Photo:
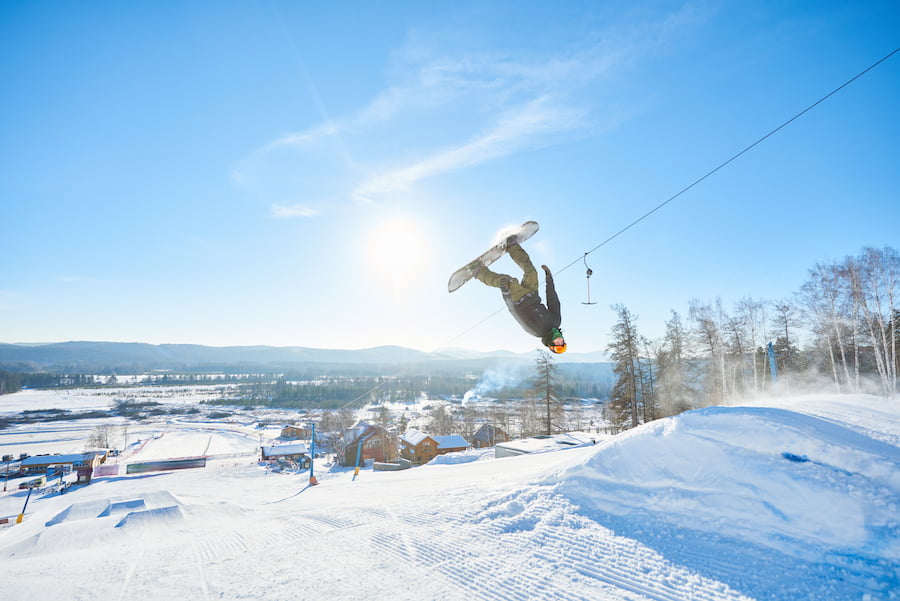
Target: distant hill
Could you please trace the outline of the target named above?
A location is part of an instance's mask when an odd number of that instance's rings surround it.
[[[429,353],[397,346],[383,346],[357,350],[320,349],[304,347],[242,346],[218,347],[184,344],[160,344],[74,341],[48,344],[0,344],[0,369],[15,371],[44,371],[68,373],[144,373],[156,370],[183,371],[259,371],[284,370],[314,367],[322,371],[363,371],[405,368],[410,370],[481,369],[499,363],[534,362],[534,353],[517,354],[505,351],[487,353],[458,349],[447,349]],[[602,354],[581,355],[569,354],[557,358],[557,364],[604,362]]]

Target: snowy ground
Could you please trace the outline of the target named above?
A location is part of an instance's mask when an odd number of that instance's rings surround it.
[[[473,453],[469,461],[446,461],[401,472],[352,471],[315,465],[320,486],[306,487],[307,476],[266,473],[240,452],[255,450],[258,439],[234,425],[218,432],[212,424],[180,425],[149,439],[129,461],[219,452],[206,469],[101,478],[65,494],[32,497],[23,523],[0,529],[0,594],[5,599],[250,599],[523,600],[527,599],[705,601],[752,599],[878,600],[900,598],[900,402],[865,396],[810,396],[762,401],[747,406],[709,408],[654,422],[587,448],[501,459]],[[23,492],[0,496],[0,517],[18,515],[24,502]]]

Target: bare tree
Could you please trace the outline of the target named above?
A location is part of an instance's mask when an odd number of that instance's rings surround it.
[[[897,351],[896,338],[893,331],[894,323],[892,318],[900,273],[900,257],[895,249],[888,248],[880,249],[866,248],[858,259],[847,258],[846,269],[850,281],[852,298],[859,308],[863,323],[873,348],[876,367],[881,379],[884,395],[890,395],[897,390],[896,362]]]
[[[695,299],[690,302],[690,317],[694,325],[694,336],[698,344],[707,351],[709,358],[709,366],[706,390],[709,402],[720,402],[725,397],[727,384],[725,362],[725,347],[723,339],[721,322],[724,312],[721,305],[721,299],[717,299],[716,308],[708,304],[702,304],[699,300]]]
[[[435,435],[448,435],[452,434],[453,428],[453,420],[451,414],[448,413],[444,405],[437,405],[432,410],[432,417],[429,428]]]
[[[662,341],[657,347],[656,351],[658,375],[657,379],[656,394],[659,401],[661,411],[663,415],[675,415],[692,408],[696,392],[691,385],[692,377],[692,369],[688,347],[689,342],[687,333],[677,312],[672,311],[672,316],[666,323],[666,331]]]
[[[848,348],[848,339],[853,340],[852,332],[855,321],[848,317],[851,311],[846,279],[842,274],[842,269],[837,265],[830,265],[819,263],[809,272],[809,278],[801,288],[800,296],[806,316],[810,323],[813,331],[819,335],[827,349],[833,379],[838,386],[850,387],[854,381],[849,373]]]
[[[748,358],[750,360],[753,379],[753,389],[759,391],[762,387],[762,379],[755,359],[757,350],[765,345],[765,334],[767,327],[767,315],[765,302],[755,300],[749,295],[739,301],[737,305],[737,314],[742,323],[747,336]]]
[[[113,427],[110,425],[102,425],[95,428],[85,444],[87,451],[113,448],[112,441],[114,434]]]
[[[796,336],[792,334],[794,330],[802,324],[796,315],[797,311],[796,305],[788,299],[783,299],[778,301],[773,301],[769,304],[774,310],[774,324],[772,335],[775,339],[775,346],[778,350],[781,359],[779,369],[786,372],[799,369],[798,360],[799,351],[796,342]]]

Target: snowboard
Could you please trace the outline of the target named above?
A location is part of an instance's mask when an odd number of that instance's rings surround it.
[[[520,244],[534,235],[539,230],[539,224],[534,221],[527,221],[520,226],[508,232],[503,241],[493,246],[473,261],[453,273],[450,278],[448,285],[448,290],[452,293],[474,277],[474,273],[470,266],[474,263],[479,263],[484,266],[488,266],[504,255],[506,251],[506,240],[510,236],[516,236],[517,240]]]

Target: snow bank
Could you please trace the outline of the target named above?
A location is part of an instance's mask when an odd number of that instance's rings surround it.
[[[486,448],[484,449],[471,449],[463,451],[438,455],[428,462],[428,465],[447,465],[467,463],[489,459],[494,459],[494,448]]]
[[[900,558],[900,448],[816,417],[776,408],[707,408],[647,424],[617,437],[597,449],[586,460],[547,479],[563,494],[589,514],[649,514],[679,527],[700,529],[774,548],[787,553],[852,553],[895,560]]]

